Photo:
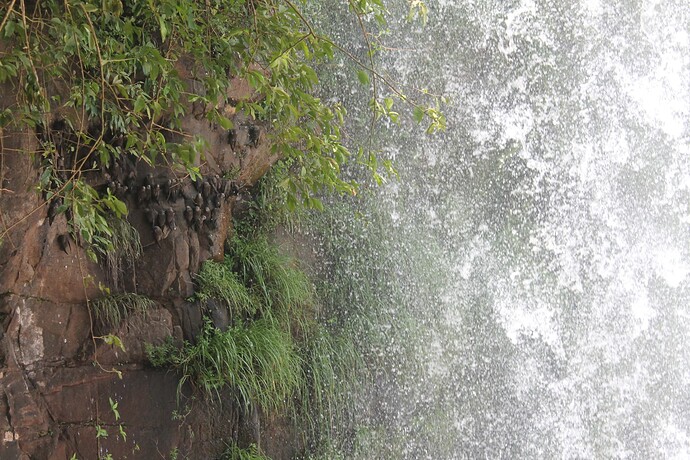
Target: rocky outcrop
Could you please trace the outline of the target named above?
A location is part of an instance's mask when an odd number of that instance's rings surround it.
[[[128,205],[128,221],[139,233],[143,254],[135,261],[124,252],[111,264],[90,262],[81,245],[69,239],[66,214],[52,215],[51,203],[35,190],[42,168],[30,154],[38,149],[36,132],[0,132],[0,331],[0,458],[69,459],[73,454],[85,460],[112,454],[114,458],[168,458],[177,451],[179,458],[211,458],[223,449],[223,442],[245,432],[257,433],[255,416],[244,416],[233,404],[231,395],[221,395],[212,408],[188,387],[179,388],[176,375],[146,366],[144,343],[157,343],[172,335],[176,341],[193,340],[203,321],[201,307],[186,300],[194,291],[193,278],[204,259],[222,259],[225,240],[231,230],[233,209],[238,195],[253,184],[277,159],[266,142],[265,127],[235,112],[232,102],[251,95],[247,86],[236,80],[224,111],[234,121],[234,129],[227,131],[203,119],[197,107],[182,123],[183,132],[204,138],[209,147],[204,158],[197,158],[203,178],[193,183],[185,174],[161,164],[154,167],[133,158],[124,158],[88,178],[94,188],[109,189]],[[115,292],[132,292],[150,297],[156,306],[126,318],[112,330],[100,330],[87,301],[103,297],[103,285]],[[117,348],[93,335],[112,333],[122,340],[125,349]],[[10,96],[4,96],[0,110],[12,104]],[[253,437],[244,435],[246,443]]]

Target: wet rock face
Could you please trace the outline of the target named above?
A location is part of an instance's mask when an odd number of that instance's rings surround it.
[[[80,245],[70,239],[65,214],[56,213],[57,203],[45,200],[35,189],[41,169],[25,152],[38,151],[36,132],[0,132],[0,225],[4,234],[0,248],[0,458],[66,459],[76,453],[79,458],[93,458],[110,453],[115,458],[168,458],[171,452],[178,452],[181,458],[211,458],[223,449],[223,441],[237,436],[242,418],[227,394],[215,403],[222,411],[193,398],[190,387],[179,388],[176,375],[148,367],[143,344],[160,342],[170,335],[177,341],[192,340],[203,324],[200,306],[185,301],[194,291],[193,278],[205,259],[221,260],[237,195],[251,187],[277,159],[265,141],[266,126],[254,124],[228,106],[223,112],[232,116],[235,127],[230,132],[191,114],[182,123],[182,132],[205,138],[210,148],[204,159],[198,159],[203,178],[196,181],[161,164],[155,167],[125,156],[87,179],[99,192],[108,190],[126,203],[129,213],[127,220],[139,232],[143,253],[138,260],[123,260],[108,268],[89,261]],[[98,286],[109,286],[113,292],[134,292],[150,297],[156,305],[145,314],[133,314],[110,331],[122,340],[124,351],[92,337],[94,318],[86,302],[104,296]],[[9,88],[0,87],[0,110],[12,104]],[[248,97],[236,83],[229,101]],[[108,437],[97,436],[98,427],[108,432]],[[59,132],[66,128],[56,123],[50,128]],[[113,402],[121,418],[116,420]],[[222,315],[213,320],[223,324]],[[118,432],[121,424],[126,437]]]

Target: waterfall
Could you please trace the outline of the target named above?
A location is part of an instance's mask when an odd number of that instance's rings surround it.
[[[356,200],[333,200],[331,215],[320,224],[324,235],[331,310],[339,312],[341,325],[352,330],[371,369],[370,386],[350,434],[356,458],[643,458],[686,458],[690,457],[690,132],[690,6],[686,1],[516,0],[429,0],[429,23],[425,26],[396,23],[385,40],[399,47],[384,58],[398,82],[451,97],[447,131],[431,138],[407,121],[373,138],[384,156],[394,160],[400,176]],[[340,81],[329,87],[344,99],[361,97],[368,89]]]

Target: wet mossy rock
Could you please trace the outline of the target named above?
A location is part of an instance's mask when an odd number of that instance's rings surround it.
[[[192,340],[202,325],[200,306],[185,301],[193,292],[193,277],[205,259],[222,260],[225,240],[231,231],[232,213],[237,195],[252,186],[278,158],[271,151],[264,135],[270,126],[254,122],[230,106],[222,108],[235,125],[229,131],[199,116],[195,109],[182,119],[180,136],[202,136],[208,147],[205,157],[195,159],[202,176],[196,182],[183,174],[176,174],[164,164],[154,166],[125,155],[105,169],[89,172],[87,182],[97,190],[110,189],[128,208],[127,220],[140,235],[141,255],[137,260],[122,260],[116,267],[90,261],[81,245],[70,239],[65,213],[52,217],[49,203],[35,190],[42,170],[30,153],[39,150],[36,132],[2,130],[0,148],[0,217],[4,234],[0,254],[0,458],[66,459],[75,454],[78,458],[91,459],[110,453],[115,458],[162,458],[175,451],[183,458],[212,458],[223,450],[223,441],[246,432],[231,397],[216,403],[226,407],[221,411],[191,397],[190,389],[185,387],[179,395],[176,374],[149,368],[143,349],[144,343],[159,343],[166,337]],[[87,300],[103,297],[99,284],[120,292],[134,292],[154,300],[148,312],[129,316],[109,332],[122,339],[124,351],[91,337],[93,315],[89,315]],[[253,97],[248,85],[235,79],[228,101]],[[0,85],[0,111],[15,104],[10,84]],[[50,114],[65,139],[71,134],[58,113]],[[117,402],[121,420],[114,420],[110,400]],[[97,426],[109,430],[109,437],[97,438]],[[93,362],[95,357],[104,369],[116,368],[123,373],[106,372]],[[117,435],[120,422],[125,426],[126,438]]]

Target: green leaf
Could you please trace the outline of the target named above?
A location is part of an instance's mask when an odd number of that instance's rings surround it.
[[[217,121],[222,128],[226,130],[228,130],[232,129],[234,125],[232,121],[228,118],[222,115],[218,115]]]
[[[119,337],[113,334],[108,334],[108,335],[101,337],[100,337],[106,344],[118,347],[119,348],[124,352],[126,352],[126,350],[123,343]]]
[[[424,109],[420,106],[415,106],[413,112],[413,117],[416,122],[419,123],[423,120],[425,113]]]
[[[359,70],[357,73],[358,78],[359,82],[363,85],[369,85],[370,81],[369,76],[367,72],[363,70]]]

